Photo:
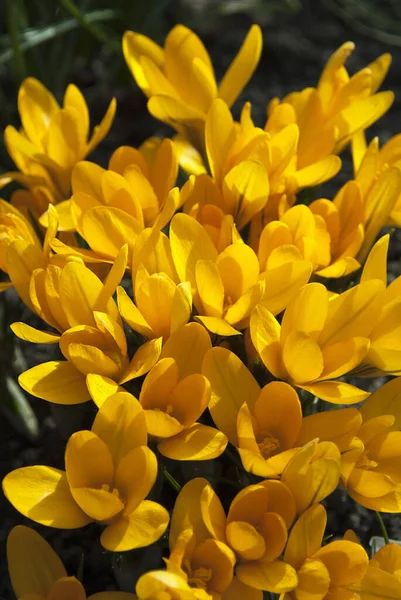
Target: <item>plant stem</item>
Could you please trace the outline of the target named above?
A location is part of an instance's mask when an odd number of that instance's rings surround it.
[[[110,39],[103,30],[98,27],[93,22],[89,22],[76,5],[72,0],[59,0],[59,2],[81,25],[85,29],[94,37],[99,41],[105,44],[111,49],[116,52],[121,52],[121,48],[119,43],[115,40]]]
[[[376,516],[380,526],[386,546],[388,544],[390,544],[390,541],[388,533],[385,525],[381,515],[378,511],[374,511],[376,512]]]
[[[181,489],[180,485],[170,473],[169,473],[164,465],[161,466],[163,475],[166,479],[172,488],[178,493],[180,493]]]

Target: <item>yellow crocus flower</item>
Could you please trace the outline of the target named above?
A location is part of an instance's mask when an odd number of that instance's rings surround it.
[[[295,518],[295,505],[291,493],[285,485],[277,481],[267,481],[247,487],[238,493],[232,501],[227,517],[221,502],[208,481],[202,478],[194,478],[185,485],[177,498],[170,529],[170,542],[173,548],[179,548],[181,532],[189,530],[197,539],[210,544],[211,539],[219,542],[220,549],[224,549],[224,558],[220,554],[220,559],[213,564],[214,581],[222,584],[232,577],[232,561],[236,560],[236,573],[222,597],[232,600],[240,594],[253,600],[261,600],[261,595],[254,590],[265,590],[279,593],[295,587],[297,582],[295,572],[292,567],[279,559],[287,539],[287,531]],[[206,580],[205,574],[202,570],[203,583],[200,587],[209,591],[213,579]],[[229,547],[235,556],[230,558],[225,547]]]
[[[109,162],[108,169],[104,169],[97,164],[86,161],[78,162],[71,175],[72,198],[59,204],[56,208],[59,214],[60,230],[67,231],[77,230],[99,256],[115,257],[117,250],[107,251],[115,242],[117,249],[122,236],[131,247],[133,238],[144,228],[158,223],[159,230],[163,228],[179,206],[178,190],[173,191],[178,171],[178,164],[173,144],[169,139],[148,138],[138,150],[125,145],[116,149]]]
[[[135,305],[121,286],[117,288],[118,305],[120,313],[125,322],[135,331],[149,339],[162,337],[164,341],[180,327],[189,321],[192,309],[192,296],[189,281],[177,284],[165,273],[156,273],[149,275],[143,264],[137,271],[135,282]]]
[[[356,542],[345,540],[334,541],[322,546],[327,517],[325,508],[320,504],[315,504],[301,515],[294,525],[289,537],[284,558],[297,572],[298,580],[297,586],[291,591],[281,596],[281,600],[291,600],[319,598],[321,600],[328,600],[334,597],[339,600],[346,600],[354,597],[354,589],[363,580],[368,568],[368,555],[362,546]]]
[[[183,576],[177,573],[160,570],[154,570],[146,573],[139,578],[136,587],[136,595],[139,600],[158,600],[162,598],[165,600],[210,600],[211,596],[204,590],[191,587]]]
[[[302,260],[289,261],[287,257],[280,258],[269,271],[261,274],[257,255],[248,245],[238,242],[229,245],[219,254],[207,232],[198,221],[188,215],[178,213],[172,220],[170,228],[170,238],[172,255],[179,279],[183,282],[190,281],[194,305],[198,312],[196,319],[200,321],[213,333],[224,336],[238,335],[239,330],[247,327],[252,309],[259,303],[268,306],[276,315],[285,308],[289,300],[303,284],[308,281],[311,271],[311,262]]]
[[[305,167],[314,163],[330,154],[340,152],[348,143],[353,135],[369,127],[389,109],[394,99],[394,94],[388,91],[376,93],[382,82],[392,61],[389,54],[383,55],[363,69],[350,77],[344,65],[346,60],[356,46],[351,42],[346,42],[335,51],[326,63],[316,88],[311,87],[288,95],[280,102],[276,97],[268,107],[268,124],[270,119],[275,119],[279,122],[296,122],[299,127],[298,166]],[[276,115],[277,110],[280,114]]]
[[[262,48],[262,34],[259,25],[252,26],[240,50],[224,76],[219,86],[217,86],[212,62],[202,42],[194,32],[182,25],[177,25],[168,33],[163,49],[146,36],[127,30],[123,37],[123,51],[125,59],[138,85],[149,98],[148,109],[153,116],[169,124],[188,139],[198,149],[203,149],[203,139],[204,125],[207,112],[215,98],[219,98],[229,106],[233,104],[253,73],[259,61]]]
[[[41,524],[62,529],[75,529],[96,521],[106,527],[101,535],[100,541],[105,549],[117,552],[148,546],[158,540],[166,529],[169,521],[168,511],[159,504],[145,499],[155,483],[158,468],[156,456],[147,446],[146,422],[141,406],[133,396],[125,392],[119,392],[105,401],[96,416],[91,431],[80,431],[73,434],[67,444],[65,454],[65,471],[45,466],[22,467],[8,474],[3,481],[3,489],[6,496],[16,509],[26,516]]]
[[[136,595],[124,592],[106,592],[96,593],[87,597],[82,584],[73,576],[68,576],[64,565],[52,547],[34,530],[25,526],[19,525],[12,529],[7,539],[7,554],[8,568],[13,589],[17,600],[58,600],[62,598],[72,598],[76,600],[134,600]]]
[[[29,286],[30,297],[36,313],[59,333],[41,331],[21,322],[11,325],[13,332],[25,341],[36,343],[58,343],[66,361],[60,360],[46,362],[33,367],[20,375],[19,384],[33,395],[52,402],[64,404],[75,404],[85,402],[92,397],[98,403],[97,395],[92,395],[90,383],[87,384],[88,375],[96,374],[102,377],[117,391],[119,385],[145,374],[158,359],[161,349],[161,338],[154,339],[140,347],[129,361],[127,343],[120,315],[112,296],[125,271],[127,260],[127,247],[123,246],[104,283],[78,259],[69,261],[62,267],[51,265],[33,272]]]
[[[249,370],[235,354],[226,348],[216,347],[206,352],[202,365],[202,372],[210,382],[211,388],[210,413],[217,427],[227,436],[230,443],[237,447],[243,465],[246,470],[259,476],[277,478],[295,452],[295,444],[300,432],[302,420],[302,411],[297,392],[289,385],[282,382],[271,382],[261,388]]]
[[[7,127],[4,134],[5,144],[24,176],[26,167],[27,183],[32,172],[31,164],[38,163],[53,181],[60,199],[68,197],[70,189],[70,178],[73,167],[79,161],[84,159],[100,142],[107,134],[113,121],[116,108],[116,100],[112,100],[102,121],[94,130],[92,136],[88,141],[89,129],[89,114],[85,100],[77,87],[71,84],[67,87],[62,108],[52,94],[36,79],[29,77],[21,85],[18,96],[18,107],[23,129],[19,132],[12,126]],[[13,173],[4,175],[14,179]]]
[[[360,600],[370,600],[375,597],[383,597],[392,600],[398,600],[401,596],[401,549],[399,545],[394,543],[390,543],[379,549],[373,556],[369,562],[369,566],[366,575],[360,584],[355,586],[355,590],[359,595]]]
[[[0,269],[8,274],[7,255],[9,247],[17,240],[27,248],[29,248],[30,255],[36,257],[37,266],[42,265],[44,261],[42,255],[42,248],[36,232],[29,221],[21,211],[10,203],[0,198]],[[0,282],[0,290],[2,291],[12,286],[12,282]],[[35,264],[35,258],[31,261]]]
[[[205,376],[199,373],[192,373],[181,378],[176,359],[169,357],[160,359],[158,363],[150,370],[145,379],[139,396],[139,400],[144,410],[148,432],[152,439],[157,442],[159,452],[166,457],[177,460],[209,460],[220,456],[225,450],[227,443],[227,438],[223,433],[212,427],[197,422],[209,404],[210,396],[210,385]]]
[[[366,261],[361,277],[361,282],[367,282],[373,279],[381,280],[385,288],[378,298],[375,319],[369,332],[370,346],[367,354],[357,371],[360,376],[376,374],[390,374],[399,375],[401,371],[401,345],[400,341],[401,321],[401,276],[396,277],[387,287],[387,258],[390,235],[385,235],[378,240],[371,250]]]
[[[305,285],[291,301],[287,307],[280,325],[276,318],[265,308],[259,305],[252,312],[250,323],[250,331],[253,344],[266,368],[276,377],[308,391],[320,398],[327,401],[340,404],[353,404],[366,398],[369,394],[350,384],[340,381],[333,381],[358,367],[366,357],[370,346],[369,336],[373,328],[380,295],[384,288],[383,282],[377,278],[361,283],[329,300],[329,293],[323,284],[315,283]]]

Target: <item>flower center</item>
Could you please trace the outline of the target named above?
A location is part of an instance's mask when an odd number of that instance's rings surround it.
[[[262,455],[265,459],[271,456],[276,453],[276,451],[280,449],[280,444],[279,440],[272,435],[268,433],[266,434],[262,433],[263,437],[262,441],[258,443],[258,446]]]
[[[378,465],[379,464],[375,461],[368,459],[368,455],[365,451],[365,453],[361,455],[361,456],[355,465],[355,468],[370,470],[375,469]]]
[[[188,584],[193,587],[206,590],[208,582],[212,579],[212,569],[203,567],[198,568],[193,570],[188,580]]]
[[[101,490],[110,493],[118,498],[123,502],[124,502],[122,498],[118,489],[116,488],[112,488],[110,485],[106,484],[102,484],[101,486]]]

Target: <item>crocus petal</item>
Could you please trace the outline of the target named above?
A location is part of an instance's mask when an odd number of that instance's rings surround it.
[[[65,456],[66,471],[69,484],[71,488],[79,488],[83,487],[94,488],[101,488],[104,483],[109,486],[113,483],[114,469],[112,457],[104,441],[91,431],[80,431],[75,433],[70,437],[66,447]]]
[[[326,526],[327,520],[327,516],[325,508],[320,504],[315,504],[303,513],[296,522],[293,527],[290,534],[284,556],[284,560],[288,562],[298,570],[308,557],[312,556],[321,547]]]
[[[114,484],[121,494],[125,501],[124,515],[128,516],[134,511],[150,492],[156,480],[158,468],[157,460],[155,454],[146,446],[141,446],[133,449],[121,459],[117,467]]]
[[[50,593],[47,597],[48,600],[71,600],[72,598],[75,600],[86,600],[86,595],[85,590],[81,582],[74,577],[64,577],[57,581],[53,586]]]
[[[86,383],[88,391],[91,397],[99,409],[101,407],[105,400],[119,391],[126,391],[115,382],[115,381],[103,376],[96,374],[88,374],[86,377]]]
[[[323,370],[323,356],[320,348],[316,341],[309,335],[301,331],[293,330],[286,338],[283,349],[283,361],[287,371],[294,382],[301,383],[315,380],[320,376]]]
[[[364,400],[370,395],[370,392],[366,392],[350,384],[339,381],[324,381],[298,386],[319,398],[335,404],[355,404]]]
[[[195,316],[195,319],[203,324],[206,328],[210,332],[221,337],[229,337],[237,335],[241,335],[241,332],[233,327],[222,318],[217,317],[201,316]]]
[[[93,133],[88,145],[87,149],[86,154],[89,154],[100,142],[108,133],[111,127],[115,115],[117,104],[116,100],[114,97],[111,101],[105,114],[99,125],[95,126]]]
[[[78,343],[70,343],[68,349],[69,359],[78,370],[85,376],[90,373],[94,372],[109,378],[116,379],[120,372],[119,366],[104,352],[97,347]]]
[[[314,558],[322,561],[325,565],[330,574],[331,587],[345,587],[360,582],[367,570],[368,564],[368,556],[364,548],[359,544],[345,540],[337,540],[321,548],[314,554]]]
[[[12,283],[23,301],[31,310],[34,310],[29,291],[31,275],[36,268],[45,268],[45,260],[43,254],[37,246],[22,239],[17,239],[8,247],[6,257],[8,273]]]
[[[218,184],[220,184],[224,174],[223,168],[234,138],[235,133],[233,119],[230,111],[226,103],[220,99],[216,99],[212,104],[207,115],[205,126],[205,143],[208,160],[213,177]]]
[[[262,48],[262,34],[259,25],[253,25],[250,29],[242,45],[240,50],[221,81],[219,88],[218,97],[225,101],[229,108],[234,103],[238,96],[249,80],[259,61]]]
[[[125,383],[135,378],[140,377],[149,372],[159,359],[162,349],[162,339],[160,336],[159,338],[153,339],[140,346],[134,355],[129,364],[123,373],[120,380],[120,384]]]
[[[217,429],[198,423],[194,424],[166,441],[159,443],[158,448],[161,454],[171,459],[180,460],[210,460],[219,456],[223,453],[227,445],[227,439],[225,435]]]
[[[97,489],[85,487],[79,487],[70,489],[74,499],[83,511],[94,520],[101,522],[106,521],[115,517],[122,512],[124,505],[118,496],[110,492],[103,489]]]
[[[196,477],[187,482],[183,487],[178,496],[173,511],[170,529],[170,546],[174,547],[180,534],[189,525],[194,532],[197,542],[200,543],[209,538],[212,537],[221,541],[225,541],[225,526],[226,518],[224,510],[220,500],[208,481],[204,478]]]
[[[277,560],[267,563],[263,563],[258,561],[248,564],[238,564],[236,570],[238,578],[244,583],[254,588],[279,594],[290,591],[296,588],[298,581],[297,575],[295,569],[290,565],[282,561]]]
[[[202,325],[195,323],[188,323],[175,331],[169,338],[164,345],[160,356],[160,360],[169,357],[173,358],[177,365],[180,379],[195,373],[201,373],[203,359],[206,353],[212,346],[209,334]]]
[[[117,552],[121,552],[151,545],[161,537],[167,528],[169,520],[169,515],[166,509],[159,504],[148,500],[143,500],[135,510],[127,516],[120,519],[115,523],[107,527],[103,532],[101,536],[101,543],[106,550]]]
[[[281,346],[280,341],[281,327],[277,320],[269,310],[261,305],[257,305],[251,314],[250,325],[250,331],[252,342],[266,368],[276,377],[283,379],[287,378],[287,372],[283,362]]]
[[[203,361],[202,372],[211,383],[211,399],[209,405],[209,409],[216,425],[228,438],[231,443],[236,444],[237,440],[237,414],[245,400],[251,408],[260,394],[260,387],[248,369],[236,355],[227,349],[217,347],[208,351]]]
[[[98,436],[106,445],[113,458],[114,465],[118,465],[122,458],[135,448],[139,446],[146,446],[147,442],[147,435],[145,415],[143,410],[137,399],[128,392],[122,391],[113,394],[108,397],[102,405],[95,418],[92,428],[92,432]]]
[[[136,595],[126,592],[111,592],[102,592],[90,595],[86,600],[136,600]]]
[[[210,317],[220,317],[223,315],[224,293],[224,288],[217,266],[213,261],[201,259],[197,261],[195,268],[195,274],[198,292],[202,302],[203,308],[203,312]]]
[[[173,409],[173,414],[184,427],[188,427],[194,424],[201,416],[208,406],[210,399],[210,384],[208,380],[204,375],[198,374],[193,374],[181,380],[170,394],[169,399]],[[192,399],[188,403],[188,398]]]
[[[34,343],[51,344],[57,343],[60,339],[60,335],[55,333],[38,330],[22,322],[17,322],[10,325],[11,329],[16,336],[25,341]]]
[[[40,364],[26,371],[20,375],[18,379],[19,383],[24,390],[39,398],[58,404],[79,404],[88,401],[90,397],[85,381],[85,377],[77,370],[75,366],[66,361],[51,361],[49,362]]]
[[[401,429],[401,377],[398,377],[387,382],[368,398],[360,410],[363,417],[364,421],[382,415],[394,415],[395,417],[394,428],[397,430]]]
[[[254,526],[247,522],[233,521],[228,524],[226,532],[228,542],[241,560],[250,561],[261,559],[266,551],[266,546],[264,537],[258,532]]]
[[[92,521],[79,507],[72,497],[65,472],[52,468],[43,466],[22,467],[7,474],[3,481],[3,491],[5,495],[15,508],[25,516],[41,524],[62,529],[75,529],[87,524]]]
[[[241,582],[235,575],[231,583],[222,595],[222,600],[243,600],[245,597],[248,600],[263,600],[263,592]]]
[[[122,287],[118,287],[117,290],[118,307],[123,320],[135,331],[148,338],[154,337],[154,333],[152,329],[146,321],[140,311],[129,297],[126,291]]]
[[[35,593],[43,597],[47,597],[54,583],[59,579],[68,576],[60,559],[48,543],[33,529],[20,525],[12,529],[7,539],[7,557],[10,579],[15,595],[19,598],[28,593]]]
[[[201,259],[211,261],[214,263],[217,259],[217,251],[211,239],[201,224],[192,217],[184,214],[178,214],[173,217],[170,227],[170,235],[171,249],[175,267],[179,277],[182,282],[187,281],[191,283],[193,293],[195,293],[197,288],[196,278],[195,274],[197,261]],[[195,304],[199,305],[199,297],[197,294],[193,296]]]

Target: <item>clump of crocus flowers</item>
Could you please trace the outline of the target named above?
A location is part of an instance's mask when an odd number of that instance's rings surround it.
[[[67,88],[62,106],[40,82],[30,77],[20,87],[18,103],[22,128],[6,127],[4,141],[17,170],[1,175],[0,184],[19,183],[9,201],[0,200],[0,244],[1,292],[13,286],[22,301],[43,323],[39,329],[25,322],[12,323],[12,332],[25,342],[59,346],[57,359],[35,365],[18,376],[24,391],[51,403],[73,406],[92,401],[95,416],[90,429],[74,431],[66,443],[63,470],[50,465],[23,466],[5,475],[2,491],[20,514],[46,527],[74,530],[95,522],[103,550],[117,554],[158,544],[162,558],[158,568],[142,573],[130,592],[99,592],[88,597],[93,600],[262,600],[264,592],[284,600],[384,600],[401,598],[401,549],[389,543],[370,558],[354,532],[345,530],[341,539],[332,538],[323,501],[340,485],[359,505],[378,512],[401,514],[401,277],[387,281],[387,254],[390,237],[381,233],[384,226],[401,227],[401,135],[397,135],[380,147],[377,137],[367,144],[365,133],[393,104],[393,92],[379,90],[392,59],[386,54],[352,76],[344,64],[355,46],[347,41],[330,57],[316,86],[269,101],[266,122],[255,126],[248,101],[235,122],[230,109],[257,67],[262,48],[262,32],[254,24],[219,84],[208,51],[194,32],[179,24],[169,32],[163,48],[141,34],[128,31],[123,36],[123,54],[136,82],[148,98],[148,112],[177,130],[171,139],[148,138],[139,148],[123,146],[114,150],[106,169],[90,161],[89,155],[111,128],[116,108],[114,99],[91,135],[88,109],[82,94],[73,84]],[[59,557],[36,531],[21,525],[9,532],[7,551],[12,586],[19,600],[86,599],[83,582],[67,573]],[[350,145],[355,175],[330,198],[318,198],[315,187],[333,178],[341,170],[341,151]],[[358,378],[384,376],[391,378],[371,395]],[[303,189],[312,188],[316,199],[305,204]],[[188,178],[178,185],[179,166]]]

